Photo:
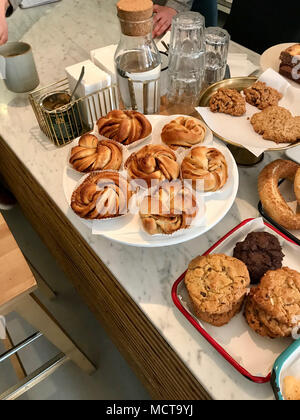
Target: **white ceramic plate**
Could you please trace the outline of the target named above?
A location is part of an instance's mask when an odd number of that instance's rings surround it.
[[[294,161],[300,165],[300,146],[299,146],[292,149],[287,150],[286,152],[286,156],[290,159]]]
[[[284,44],[279,44],[272,47],[265,51],[262,55],[260,61],[260,65],[263,71],[265,71],[269,68],[270,68],[274,69],[277,73],[279,71],[280,61],[279,57],[280,57],[281,52],[293,45],[296,43],[282,43]],[[287,78],[285,78],[293,87],[300,88],[300,84],[297,83]]]
[[[141,230],[139,216],[137,215],[130,215],[115,219],[102,221],[97,221],[93,222],[78,218],[78,223],[84,223],[92,229],[92,224],[97,222],[97,228],[101,233],[102,236],[117,242],[132,246],[141,247],[160,247],[174,245],[191,240],[205,233],[211,229],[223,219],[231,208],[235,200],[237,194],[239,183],[239,175],[236,163],[232,155],[226,146],[220,140],[214,140],[210,129],[203,144],[212,147],[216,147],[223,153],[227,161],[230,173],[230,177],[225,187],[219,192],[209,195],[205,198],[206,212],[205,220],[202,227],[193,227],[186,230],[179,236],[152,237]],[[66,199],[69,204],[71,196],[81,178],[81,174],[77,174],[66,164],[63,177],[63,185]],[[155,116],[148,116],[153,128],[152,142],[159,143],[161,130],[163,126],[175,117]],[[140,149],[144,145],[139,145]],[[131,152],[136,150],[129,150]]]

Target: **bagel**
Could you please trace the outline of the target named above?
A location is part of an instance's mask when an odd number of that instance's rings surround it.
[[[296,174],[294,184],[294,189],[298,204],[300,207],[300,166]]]
[[[288,179],[293,182],[300,177],[299,172],[300,166],[294,162],[286,160],[279,159],[266,166],[259,175],[258,184],[258,190],[263,207],[270,217],[274,219],[278,223],[287,229],[294,230],[300,230],[300,213],[296,214],[288,205],[279,190],[278,185],[280,179]],[[299,186],[297,190],[299,193]]]

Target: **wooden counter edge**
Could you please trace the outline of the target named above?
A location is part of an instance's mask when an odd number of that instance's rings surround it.
[[[177,400],[203,400],[210,399],[209,395],[175,352],[168,344],[99,258],[65,216],[2,138],[0,136],[0,172],[17,199],[25,215],[86,303],[154,399]]]

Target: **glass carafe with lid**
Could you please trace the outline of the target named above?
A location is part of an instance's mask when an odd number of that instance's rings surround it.
[[[149,0],[120,0],[117,6],[121,29],[121,38],[115,54],[115,62],[118,85],[122,104],[127,109],[136,110],[145,114],[153,114],[159,112],[160,102],[160,84],[161,62],[160,54],[152,38],[153,16],[153,3]]]

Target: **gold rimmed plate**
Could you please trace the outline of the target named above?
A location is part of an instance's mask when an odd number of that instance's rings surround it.
[[[201,95],[199,102],[199,107],[209,107],[211,97],[215,94],[218,89],[223,88],[235,89],[241,91],[253,85],[259,78],[252,76],[247,77],[237,77],[229,79],[223,80],[212,85],[205,89]],[[251,165],[259,163],[262,159],[262,156],[258,157],[254,155],[249,151],[241,144],[232,141],[231,139],[222,137],[222,136],[212,130],[214,135],[221,140],[227,143],[239,164],[247,165]],[[299,146],[300,142],[289,144],[290,145],[274,148],[269,148],[265,151],[280,151],[290,149],[294,147]]]

